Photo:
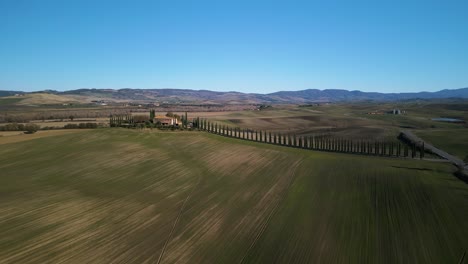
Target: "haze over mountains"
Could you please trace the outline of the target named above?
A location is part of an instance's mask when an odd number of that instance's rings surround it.
[[[0,90],[0,96],[12,96],[22,94],[47,93],[71,98],[112,100],[121,101],[149,101],[179,103],[288,103],[338,102],[343,101],[363,101],[367,100],[378,101],[390,101],[416,99],[468,98],[468,88],[454,89],[447,89],[435,92],[399,93],[386,93],[372,92],[352,91],[337,89],[329,89],[323,90],[311,89],[296,91],[282,91],[266,94],[247,93],[235,92],[221,92],[205,90],[175,89],[133,89],[129,88],[119,89],[86,89],[88,88],[60,92],[51,90],[35,92],[5,91]]]

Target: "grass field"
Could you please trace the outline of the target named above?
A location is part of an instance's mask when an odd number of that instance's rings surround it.
[[[158,132],[115,129],[100,129],[0,145],[0,263],[128,263],[360,263],[457,263],[468,245],[468,186],[451,175],[453,168],[446,164],[315,152],[237,140],[199,132]]]
[[[463,159],[468,163],[468,129],[445,129],[423,130],[413,131],[423,139],[431,143],[435,146],[444,150],[451,154]]]

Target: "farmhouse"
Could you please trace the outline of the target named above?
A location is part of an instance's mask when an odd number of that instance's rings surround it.
[[[153,123],[156,124],[160,123],[161,125],[170,126],[178,125],[178,120],[176,118],[164,116],[155,116],[153,120]]]

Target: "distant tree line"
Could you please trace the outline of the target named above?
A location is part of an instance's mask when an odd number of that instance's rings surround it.
[[[195,128],[215,134],[246,140],[291,147],[323,151],[347,153],[366,155],[394,157],[399,157],[424,158],[425,151],[424,144],[418,146],[414,144],[403,144],[399,142],[372,141],[366,140],[354,140],[342,138],[335,138],[327,136],[298,136],[295,134],[284,134],[259,130],[244,129],[237,127],[230,127],[226,125],[220,125],[215,122],[211,122],[205,119],[196,118],[193,123]]]
[[[67,129],[93,129],[98,128],[98,124],[96,123],[81,123],[77,124],[67,124],[62,128]]]
[[[40,128],[38,125],[34,124],[25,124],[11,123],[1,126],[0,127],[0,131],[23,131],[31,133],[33,133],[40,129]]]
[[[92,129],[97,128],[100,126],[96,123],[87,123],[71,124],[67,124],[62,127],[42,127],[42,129],[39,125],[30,123],[31,124],[25,124],[12,123],[1,126],[0,127],[0,131],[23,131],[29,133],[33,133],[38,131],[39,130],[43,130],[64,129]]]

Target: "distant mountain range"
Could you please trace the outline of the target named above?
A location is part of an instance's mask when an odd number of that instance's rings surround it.
[[[0,96],[29,95],[27,94],[46,93],[75,99],[79,98],[79,101],[94,100],[127,101],[155,102],[166,103],[186,103],[215,104],[219,103],[238,104],[277,103],[297,103],[301,104],[319,102],[362,101],[392,101],[416,99],[468,98],[468,88],[454,89],[447,89],[435,92],[401,93],[384,93],[372,92],[352,91],[337,89],[328,89],[324,90],[312,89],[297,91],[283,91],[267,94],[244,93],[238,92],[218,92],[206,90],[174,89],[136,89],[127,88],[123,89],[79,89],[60,92],[51,90],[46,90],[38,92],[4,91],[0,90]]]

